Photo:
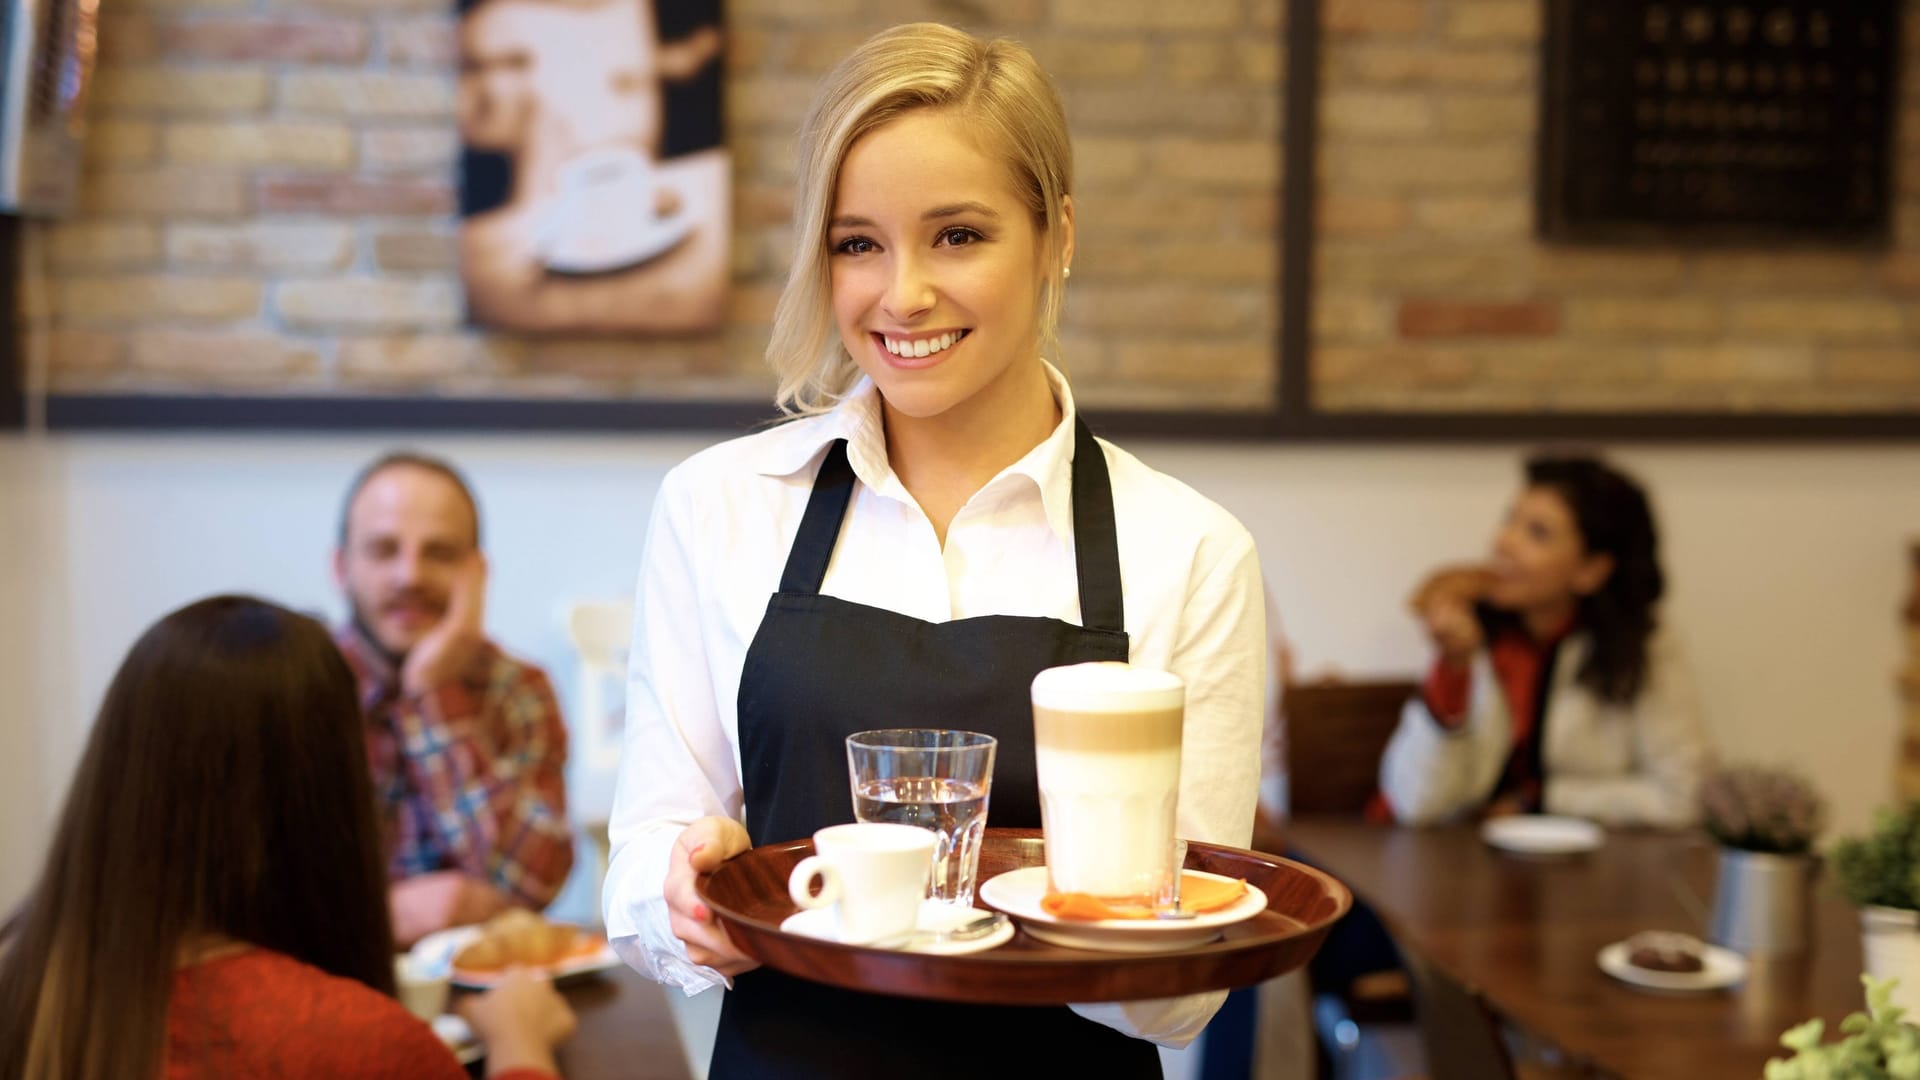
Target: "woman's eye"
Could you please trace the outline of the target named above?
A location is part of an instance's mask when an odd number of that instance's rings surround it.
[[[977,242],[983,238],[978,232],[972,229],[963,227],[954,227],[942,231],[939,237],[939,242],[949,246],[963,246]]]
[[[848,237],[837,243],[833,249],[836,254],[865,254],[875,250],[876,246],[871,240],[863,237]]]

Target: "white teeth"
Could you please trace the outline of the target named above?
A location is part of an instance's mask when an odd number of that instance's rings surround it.
[[[965,336],[965,331],[944,333],[935,337],[910,341],[892,339],[882,336],[883,345],[890,353],[909,358],[920,358],[941,352],[955,344]]]

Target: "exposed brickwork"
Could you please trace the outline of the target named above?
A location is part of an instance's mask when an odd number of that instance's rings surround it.
[[[736,228],[730,326],[710,338],[650,341],[518,340],[461,327],[454,178],[456,24],[443,0],[125,0],[106,12],[80,214],[49,229],[26,291],[59,388],[379,393],[720,395],[763,400],[768,384],[760,353],[791,247],[793,131],[816,79],[868,33],[890,22],[933,17],[1026,40],[1062,86],[1076,142],[1078,248],[1061,339],[1089,401],[1146,406],[1261,407],[1273,401],[1283,169],[1279,142],[1286,57],[1283,0],[730,0],[726,69]],[[1335,409],[1853,408],[1920,403],[1920,64],[1909,64],[1899,139],[1895,245],[1873,253],[1547,248],[1532,238],[1532,186],[1540,9],[1538,0],[1325,0],[1313,322],[1317,403]],[[1908,0],[1908,40],[1920,47],[1920,0]]]
[[[1386,0],[1328,0],[1322,128],[1314,399],[1321,407],[1367,409],[1666,409],[1809,410],[1907,407],[1920,393],[1920,154],[1920,82],[1909,78],[1901,124],[1896,243],[1890,251],[1690,250],[1678,247],[1552,248],[1533,237],[1533,173],[1540,4],[1532,0],[1443,0],[1402,4]],[[1909,40],[1920,39],[1920,2],[1905,5]]]

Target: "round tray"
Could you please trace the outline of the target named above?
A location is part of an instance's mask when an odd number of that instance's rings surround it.
[[[753,848],[696,879],[696,890],[743,951],[787,974],[849,989],[936,1000],[1009,1005],[1050,1005],[1159,998],[1252,985],[1303,966],[1319,948],[1329,928],[1352,906],[1349,890],[1327,874],[1295,862],[1257,852],[1197,842],[1189,843],[1185,867],[1246,879],[1267,894],[1268,907],[1251,918],[1223,929],[1222,938],[1197,947],[1147,954],[1095,952],[1047,944],[1022,931],[1001,948],[951,957],[840,944],[783,932],[779,923],[797,910],[788,895],[787,882],[793,866],[814,850],[810,839]],[[989,828],[983,842],[979,871],[981,882],[1007,871],[1045,863],[1040,830]]]

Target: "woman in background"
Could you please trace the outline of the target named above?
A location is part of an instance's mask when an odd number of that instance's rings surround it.
[[[1659,629],[1656,606],[1665,591],[1655,525],[1646,494],[1633,479],[1593,458],[1542,456],[1527,462],[1525,485],[1496,534],[1489,565],[1437,573],[1413,601],[1438,654],[1421,694],[1409,702],[1380,767],[1384,806],[1398,822],[1423,825],[1473,813],[1541,812],[1580,817],[1611,825],[1685,826],[1697,820],[1697,792],[1710,750],[1688,672],[1669,633]]]
[[[322,625],[259,599],[229,596],[200,601],[164,617],[136,642],[109,687],[55,831],[44,869],[19,912],[0,931],[0,1076],[30,1080],[145,1080],[152,1077],[381,1077],[459,1080],[467,1073],[431,1029],[394,1001],[394,968],[382,849],[353,678]],[[552,1047],[572,1032],[573,1015],[549,985],[521,974],[487,995],[469,999],[462,1011],[489,1049],[489,1076],[525,1080],[556,1075]]]

